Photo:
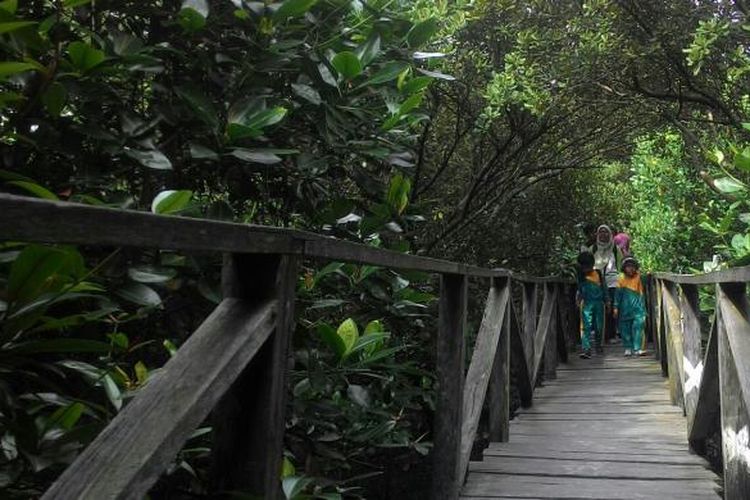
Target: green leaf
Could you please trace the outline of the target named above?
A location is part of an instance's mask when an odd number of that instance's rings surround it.
[[[421,68],[417,70],[424,75],[433,78],[440,79],[448,81],[454,81],[456,78],[450,75],[444,74],[440,72],[432,71],[425,70]]]
[[[70,61],[75,68],[82,72],[86,72],[94,68],[100,64],[105,60],[105,55],[103,51],[99,50],[84,42],[76,41],[68,45],[68,54]]]
[[[37,245],[28,245],[19,255],[11,266],[7,289],[8,297],[15,301],[24,302],[37,298],[43,293],[61,290],[64,285],[76,277],[82,276],[85,271],[82,256],[75,249]]]
[[[391,180],[386,197],[386,201],[393,213],[401,214],[407,206],[411,187],[411,181],[407,178],[400,174],[396,174]]]
[[[0,78],[6,78],[12,75],[32,70],[41,70],[42,68],[39,64],[30,62],[19,62],[7,61],[5,62],[0,62]]]
[[[23,28],[30,26],[36,25],[38,23],[31,21],[15,21],[11,22],[0,22],[0,34],[8,33]]]
[[[295,94],[311,103],[315,105],[320,105],[322,101],[321,97],[317,90],[310,86],[305,84],[298,84],[290,84]]]
[[[314,482],[311,478],[293,476],[282,479],[282,488],[287,500],[301,500],[301,496],[307,487]]]
[[[17,0],[5,0],[0,2],[0,10],[4,11],[9,14],[13,15],[17,12],[18,2]]]
[[[305,14],[307,12],[317,3],[317,0],[285,0],[282,4],[276,11],[273,16],[275,21],[283,21],[292,17],[298,17]]]
[[[172,357],[177,353],[177,348],[174,343],[167,339],[163,341],[163,345],[168,352],[171,358]]]
[[[193,112],[195,116],[208,125],[213,130],[218,130],[220,125],[218,113],[212,102],[198,89],[181,87],[174,91],[186,102]]]
[[[419,48],[426,44],[433,36],[437,32],[438,28],[437,20],[433,18],[430,18],[414,26],[407,35],[407,42],[411,48]]]
[[[359,87],[376,85],[388,82],[398,78],[399,75],[410,67],[407,63],[401,62],[391,62],[384,66]]]
[[[348,318],[339,326],[336,332],[338,336],[342,341],[346,347],[345,354],[349,352],[353,348],[359,337],[358,327],[352,318]]]
[[[398,114],[403,115],[408,113],[421,105],[423,98],[423,94],[419,93],[420,94],[415,94],[406,99],[399,107]]]
[[[86,4],[91,3],[92,0],[64,0],[63,2],[63,6],[67,8],[75,8]]]
[[[276,124],[282,120],[287,114],[287,110],[283,107],[265,108],[265,102],[256,99],[239,102],[231,107],[229,113],[228,126],[227,131],[229,138],[233,141],[248,137],[256,138],[263,134],[263,129]]]
[[[115,293],[122,298],[138,305],[153,307],[159,306],[161,303],[161,299],[158,293],[151,288],[143,284],[130,282],[125,285],[116,291]]]
[[[373,32],[363,43],[358,46],[355,52],[363,68],[370,64],[377,56],[380,51],[381,44],[381,40],[380,36],[377,32]]]
[[[45,425],[46,429],[59,428],[67,430],[71,430],[82,416],[85,406],[79,402],[74,402],[72,404],[59,408],[50,416]]]
[[[429,77],[425,76],[417,77],[411,79],[404,84],[400,90],[403,94],[410,95],[419,92],[425,89],[432,83],[433,79]]]
[[[214,151],[209,148],[197,143],[191,143],[189,146],[189,150],[191,158],[201,160],[219,160],[219,155]]]
[[[122,406],[122,395],[120,390],[113,378],[107,374],[102,378],[101,383],[108,398],[113,407],[119,411]]]
[[[193,193],[189,190],[166,190],[159,193],[153,200],[151,206],[151,211],[156,214],[173,214],[185,209],[189,204],[192,198]]]
[[[120,332],[116,332],[107,335],[110,340],[112,344],[122,349],[128,349],[129,345],[129,339],[126,334]]]
[[[209,8],[207,0],[183,0],[182,6],[178,16],[178,22],[185,31],[192,33],[199,31],[206,25],[206,21],[209,13]]]
[[[135,365],[134,369],[138,383],[142,385],[146,383],[148,379],[148,370],[144,363],[139,360]]]
[[[742,183],[730,177],[723,177],[715,179],[714,184],[717,189],[724,193],[734,193],[746,190],[746,186]]]
[[[33,182],[27,181],[23,181],[19,180],[17,181],[9,181],[5,184],[18,187],[40,198],[52,200],[59,200],[59,198],[53,193],[47,189],[42,186]]]
[[[141,283],[164,283],[174,279],[177,275],[177,271],[172,268],[143,265],[143,266],[132,267],[128,269],[128,277],[134,281]]]
[[[235,148],[229,154],[243,161],[254,163],[265,164],[269,165],[278,163],[282,161],[280,157],[273,153],[260,150],[252,150],[241,148]]]
[[[282,470],[281,475],[282,479],[290,477],[295,475],[296,471],[295,467],[287,457],[283,457]]]
[[[339,359],[343,358],[346,353],[347,347],[343,339],[339,336],[334,328],[327,324],[323,323],[316,326],[316,331],[323,341],[331,347]]]
[[[364,336],[371,334],[379,332],[384,332],[383,324],[378,320],[373,320],[366,325],[364,332]]]
[[[750,131],[750,123],[742,123],[742,128],[746,130]]]
[[[109,353],[111,347],[109,343],[94,340],[67,338],[59,338],[55,339],[50,339],[30,341],[16,344],[6,350],[15,354],[65,353],[98,353],[105,354]]]
[[[142,151],[128,148],[125,152],[125,154],[139,162],[142,166],[158,170],[172,170],[172,165],[168,157],[158,150],[148,150]]]
[[[43,95],[42,100],[49,114],[55,118],[59,117],[66,103],[67,97],[67,91],[63,85],[58,82],[56,82],[51,85]]]
[[[341,76],[350,80],[356,77],[362,73],[362,67],[357,55],[350,51],[344,51],[335,55],[331,62],[332,65]]]
[[[746,171],[750,171],[750,148],[746,148],[734,157],[734,163],[735,167],[739,168]]]

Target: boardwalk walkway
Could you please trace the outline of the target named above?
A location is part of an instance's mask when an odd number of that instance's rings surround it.
[[[492,443],[484,452],[484,461],[471,463],[468,477],[461,493],[464,499],[494,498],[577,499],[697,499],[720,498],[720,478],[707,468],[708,462],[688,451],[685,419],[680,408],[670,405],[667,380],[661,376],[659,364],[651,358],[627,359],[621,357],[619,347],[610,347],[604,357],[585,360],[571,357],[570,364],[558,366],[558,377],[535,392],[534,407],[525,410],[511,422],[510,443]]]

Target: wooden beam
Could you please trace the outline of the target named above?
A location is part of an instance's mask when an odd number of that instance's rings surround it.
[[[530,371],[528,367],[527,349],[526,344],[532,343],[525,337],[523,328],[519,321],[515,306],[511,298],[509,305],[510,336],[512,357],[519,366],[519,373],[517,373],[517,385],[522,407],[527,408],[531,406],[533,399],[533,389],[529,375]]]
[[[528,371],[528,375],[533,391],[536,377],[536,366],[534,361],[536,356],[535,345],[535,335],[537,327],[538,315],[538,291],[537,284],[533,282],[522,282],[522,330],[524,353]]]
[[[557,344],[558,340],[558,303],[559,299],[557,286],[553,284],[546,285],[552,292],[553,301],[549,324],[547,330],[546,339],[544,345],[544,376],[547,381],[557,379],[556,370],[558,362]]]
[[[685,409],[684,391],[683,348],[683,338],[680,303],[677,289],[675,283],[664,281],[662,288],[666,322],[666,342],[668,361],[668,372],[670,392],[670,398],[673,404]]]
[[[143,498],[195,429],[206,417],[214,405],[262,346],[273,330],[275,301],[265,301],[250,309],[243,301],[231,298],[224,300],[165,365],[159,375],[147,383],[113,420],[65,471],[41,498],[49,500],[71,500],[132,499]]]
[[[488,388],[488,396],[489,438],[491,442],[507,442],[509,438],[510,394],[510,367],[511,339],[514,334],[513,330],[515,327],[517,337],[517,326],[514,322],[512,301],[510,297],[510,283],[507,283],[509,295],[505,306],[506,310]],[[521,388],[519,382],[519,393]]]
[[[750,444],[747,437],[750,432],[750,418],[748,412],[750,408],[750,309],[744,283],[726,283],[717,286],[717,299],[719,311],[719,321],[717,331],[719,339],[718,346],[722,436],[724,473],[724,498],[728,500],[737,500],[750,498]]]
[[[436,408],[434,429],[432,492],[431,498],[441,500],[453,500],[458,498],[461,474],[459,467],[461,439],[464,375],[464,345],[467,315],[467,279],[465,275],[446,274],[441,276],[436,363],[437,385]]]
[[[532,383],[532,388],[536,386],[542,356],[544,353],[544,349],[550,329],[556,298],[556,293],[553,287],[545,286],[544,291],[542,307],[534,336],[534,353],[532,373],[531,379]]]
[[[715,430],[715,422],[720,421],[716,418],[720,413],[720,399],[718,353],[717,317],[714,318],[710,332],[703,363],[703,370],[695,412],[692,420],[688,419],[688,440],[694,448],[698,448],[699,443],[711,435]]]
[[[488,385],[497,353],[499,341],[506,314],[508,300],[510,295],[508,278],[503,280],[493,280],[492,285],[489,291],[482,320],[464,385],[460,457],[459,464],[459,483],[463,484],[483,407]]]
[[[219,402],[213,414],[214,443],[212,451],[213,462],[209,482],[213,492],[240,491],[267,499],[282,498],[279,476],[283,457],[283,439],[286,409],[288,352],[294,327],[294,302],[297,279],[297,258],[293,256],[230,254],[225,256],[223,272],[224,296],[242,300],[251,306],[262,301],[273,299],[279,305],[276,326],[273,334]]]
[[[746,282],[750,281],[750,266],[730,268],[703,274],[685,274],[663,273],[654,273],[660,279],[680,284],[707,285],[720,283],[741,282]]]
[[[681,364],[683,373],[683,390],[686,416],[688,424],[694,420],[700,385],[704,367],[701,341],[700,320],[698,289],[696,285],[682,284],[680,288],[682,292],[679,297],[682,316],[682,346],[683,356]]]

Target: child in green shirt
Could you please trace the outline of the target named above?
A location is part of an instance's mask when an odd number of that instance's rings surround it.
[[[639,265],[635,258],[627,257],[622,262],[623,275],[619,277],[615,296],[614,315],[618,320],[619,330],[625,350],[624,354],[627,358],[632,355],[642,356],[646,353],[643,343],[643,331],[646,317],[645,296],[645,287],[643,279],[639,271]]]
[[[580,356],[583,360],[591,358],[592,338],[593,334],[595,345],[601,346],[605,309],[605,304],[608,300],[608,294],[601,273],[594,269],[594,255],[590,252],[582,252],[578,257],[579,270],[577,296],[577,301],[581,311],[581,333],[582,351]]]

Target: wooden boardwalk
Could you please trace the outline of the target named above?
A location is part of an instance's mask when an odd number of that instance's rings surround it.
[[[685,419],[681,409],[670,404],[667,380],[662,377],[659,364],[652,357],[627,359],[622,357],[620,346],[607,348],[606,355],[585,361],[571,356],[570,364],[558,366],[558,378],[535,391],[533,407],[522,411],[510,424],[510,443],[492,443],[484,452],[484,461],[471,463],[461,499],[495,498],[552,499],[704,499],[721,497],[720,478],[709,469],[706,461],[688,450]]]

